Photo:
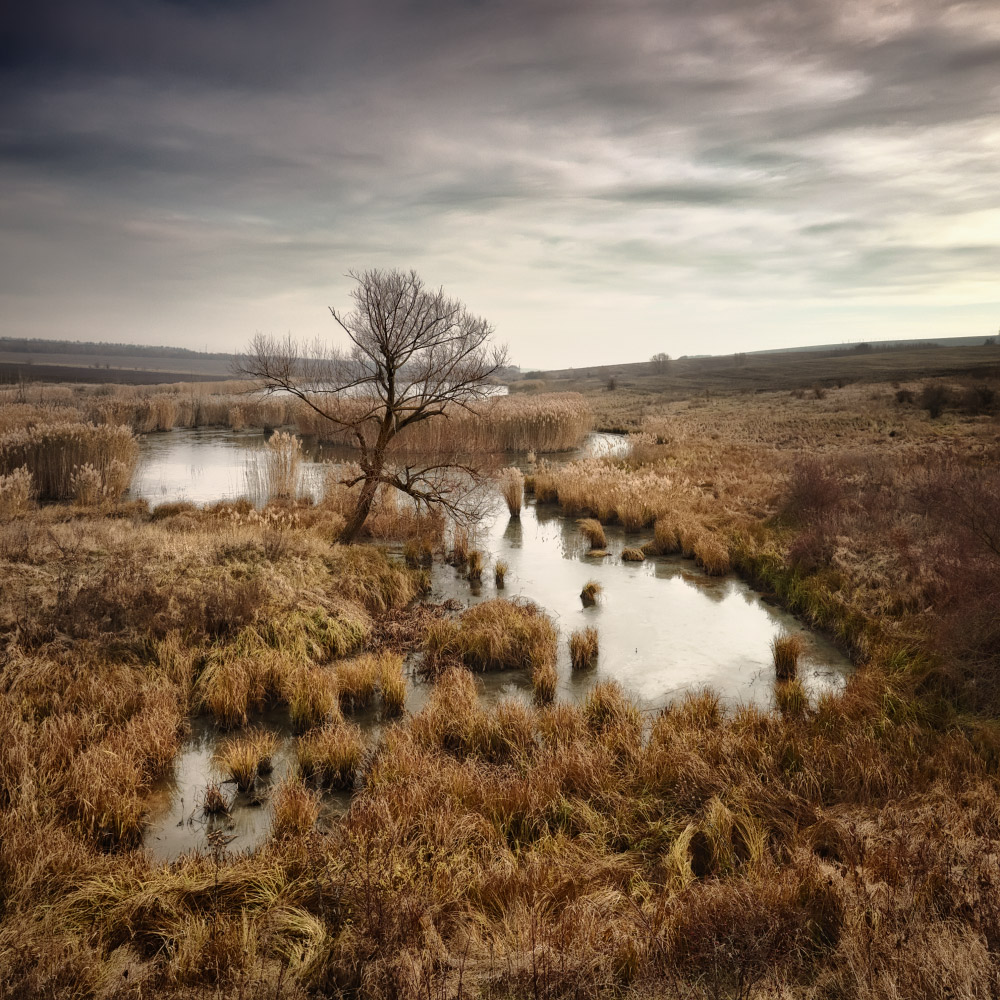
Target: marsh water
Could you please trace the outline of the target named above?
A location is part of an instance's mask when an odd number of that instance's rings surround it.
[[[750,703],[770,708],[773,698],[772,638],[783,631],[800,635],[806,648],[800,663],[800,679],[811,697],[840,686],[852,667],[837,647],[781,609],[771,605],[736,576],[711,577],[680,556],[654,557],[638,563],[621,560],[623,546],[640,546],[651,534],[625,535],[621,528],[607,528],[607,555],[592,555],[574,520],[563,516],[555,506],[528,503],[517,520],[509,518],[505,507],[481,524],[475,543],[488,559],[482,585],[474,586],[452,567],[437,562],[431,570],[431,601],[456,600],[465,606],[501,595],[535,601],[551,616],[559,631],[558,698],[580,702],[597,681],[615,679],[650,714],[687,692],[712,688],[727,706]],[[145,842],[154,855],[165,860],[191,849],[204,849],[220,836],[232,851],[251,848],[268,834],[271,817],[266,795],[243,797],[222,786],[231,803],[231,817],[220,822],[202,817],[201,802],[207,783],[220,780],[212,767],[212,756],[220,736],[208,720],[196,719],[170,774],[155,791]],[[266,441],[261,431],[177,430],[146,437],[133,492],[155,504],[182,499],[201,504],[247,494],[247,470]],[[478,676],[481,697],[487,704],[506,696],[532,697],[528,674],[512,671]],[[598,628],[601,652],[595,669],[573,672],[569,666],[568,637],[586,625]],[[285,719],[274,714],[259,721],[282,737],[270,786],[294,768],[294,740]],[[304,489],[318,491],[327,460],[344,458],[343,453],[305,442]],[[562,460],[623,451],[626,441],[618,435],[592,435],[581,450],[558,457]],[[426,701],[430,686],[419,678],[419,656],[411,658],[407,710],[415,713]],[[602,585],[598,604],[584,608],[579,592],[590,579]],[[505,589],[497,591],[491,567],[500,558],[508,563]],[[328,797],[325,820],[347,806],[345,796]],[[354,719],[373,735],[381,723],[373,713]]]

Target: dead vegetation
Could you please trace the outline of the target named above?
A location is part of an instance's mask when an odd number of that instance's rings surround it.
[[[860,667],[843,692],[810,702],[796,680],[776,684],[774,713],[747,708],[725,713],[711,693],[688,697],[655,714],[642,712],[615,684],[599,683],[580,706],[548,700],[554,690],[555,628],[539,609],[515,602],[486,601],[455,619],[420,619],[437,676],[425,707],[367,741],[341,710],[367,701],[387,715],[401,706],[402,659],[379,646],[421,585],[420,575],[370,548],[331,545],[322,508],[301,508],[299,520],[260,520],[239,504],[201,512],[182,505],[152,517],[142,504],[39,505],[25,476],[9,470],[0,486],[0,979],[8,996],[78,996],[656,996],[771,998],[992,997],[1000,981],[1000,795],[997,784],[998,459],[994,418],[945,407],[938,416],[854,386],[825,393],[683,407],[650,417],[636,458],[541,472],[541,487],[575,516],[643,523],[649,551],[685,552],[706,562],[706,537],[723,547],[733,568],[850,647]],[[138,848],[149,789],[174,758],[186,716],[198,703],[239,728],[263,705],[289,705],[303,731],[294,745],[300,774],[273,792],[273,837],[250,855],[203,854],[160,865]],[[512,697],[487,710],[477,700],[475,670],[530,671],[536,704]],[[253,731],[236,728],[221,776],[246,783],[267,764]],[[333,822],[320,821],[320,789],[337,789],[351,807]],[[224,816],[226,796],[217,785],[198,807]]]

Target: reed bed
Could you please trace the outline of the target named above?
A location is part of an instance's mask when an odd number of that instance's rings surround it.
[[[568,451],[580,447],[592,427],[591,411],[583,397],[575,393],[559,393],[550,395],[497,397],[466,407],[453,406],[443,417],[412,426],[393,443],[393,455],[447,453],[480,454],[537,452],[542,453]],[[319,440],[354,447],[353,433],[326,419],[301,403],[295,410],[295,422],[299,433],[315,436]],[[333,400],[325,398],[316,402],[344,419],[352,420],[366,408],[362,401],[349,399]]]
[[[74,499],[79,490],[81,476],[96,483],[96,491],[101,499],[117,500],[130,485],[138,457],[138,445],[130,429],[122,426],[96,426],[88,424],[63,422],[36,425],[27,429],[9,431],[0,437],[0,475],[9,476],[21,468],[30,473],[37,498],[42,501]]]
[[[777,712],[726,710],[707,692],[644,715],[615,685],[598,685],[583,704],[480,704],[468,668],[442,668],[425,709],[386,728],[370,747],[342,720],[309,730],[297,743],[311,781],[350,789],[350,807],[319,836],[308,784],[274,796],[274,838],[251,855],[216,851],[159,865],[137,847],[151,787],[169,766],[210,655],[259,631],[258,654],[328,668],[336,630],[311,612],[349,601],[369,617],[399,613],[408,573],[375,551],[329,545],[319,521],[300,520],[271,545],[267,527],[232,508],[175,511],[154,522],[139,504],[98,510],[33,508],[0,528],[0,630],[0,835],[3,840],[0,981],[10,996],[193,995],[539,996],[852,997],[993,996],[1000,966],[992,941],[1000,940],[999,792],[996,786],[996,554],[983,528],[997,503],[995,427],[986,416],[915,413],[868,390],[829,390],[824,399],[742,399],[674,410],[667,432],[692,437],[648,445],[655,474],[678,488],[656,517],[674,517],[676,544],[712,532],[727,540],[735,569],[846,643],[862,665],[841,691],[808,704],[791,681],[776,685]],[[793,419],[767,420],[767,406],[805,414],[800,450]],[[834,414],[828,439],[804,408]],[[819,462],[802,461],[818,439]]]

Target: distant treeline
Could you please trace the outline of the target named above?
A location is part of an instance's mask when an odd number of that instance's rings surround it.
[[[232,356],[227,353],[207,353],[179,347],[157,346],[145,346],[123,343],[89,342],[0,337],[0,351],[35,354],[66,354],[171,358],[196,358],[214,360],[227,360]]]

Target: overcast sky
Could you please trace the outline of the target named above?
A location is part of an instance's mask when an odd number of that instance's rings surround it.
[[[2,334],[240,349],[255,332],[337,337],[327,305],[348,306],[346,270],[374,265],[413,268],[490,320],[522,367],[641,361],[657,350],[676,355],[909,336],[988,335],[1000,327],[1000,3],[893,0],[395,0],[248,0],[38,0],[5,4],[0,17],[0,314]]]

